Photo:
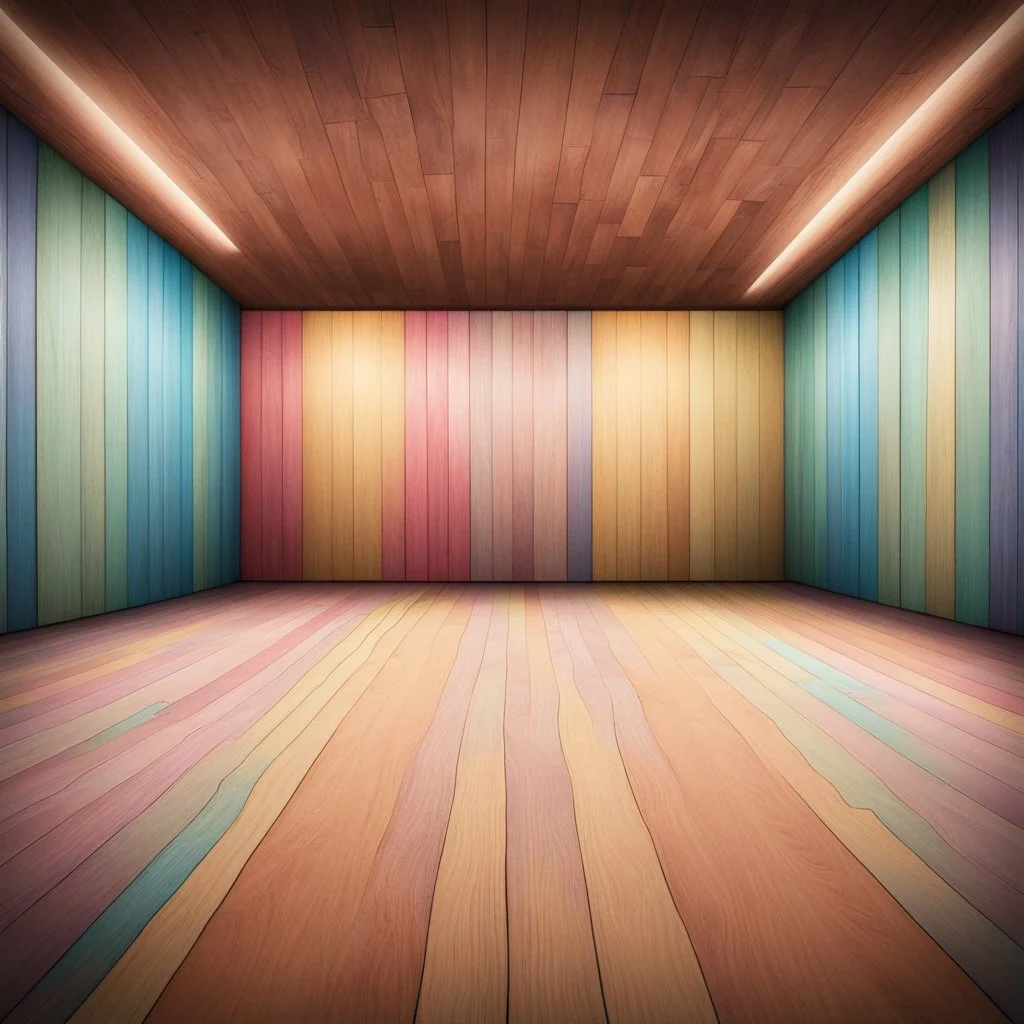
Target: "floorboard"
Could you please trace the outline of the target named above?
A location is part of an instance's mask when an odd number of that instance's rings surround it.
[[[790,584],[240,584],[147,607],[0,638],[0,1018],[16,1021],[781,1021],[1024,1021],[1024,640],[796,586]]]

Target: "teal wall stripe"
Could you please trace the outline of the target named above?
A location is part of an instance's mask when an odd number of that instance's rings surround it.
[[[842,397],[844,366],[844,352],[843,339],[846,260],[842,259],[832,266],[825,274],[827,303],[826,312],[826,346],[827,388],[826,392],[827,522],[826,584],[829,589],[841,592],[846,588],[843,570],[843,442]]]
[[[166,448],[164,438],[166,427],[165,405],[164,270],[166,243],[152,231],[147,231],[148,262],[147,301],[148,373],[148,423],[147,427],[148,459],[147,501],[148,509],[148,580],[150,600],[162,600],[167,596],[164,584],[164,548],[166,540],[167,498]]]
[[[180,254],[165,244],[164,253],[163,278],[164,424],[164,446],[165,454],[164,473],[166,528],[164,538],[163,563],[163,583],[165,597],[180,596],[182,540],[181,493],[181,379],[182,365],[180,345],[181,337],[181,322]]]
[[[858,245],[859,269],[859,433],[859,518],[858,556],[859,596],[873,601],[878,599],[878,301],[878,231],[873,229]]]
[[[1,271],[6,281],[7,400],[6,435],[7,503],[6,510],[7,550],[7,630],[27,629],[37,624],[36,449],[36,272],[37,163],[38,147],[36,136],[13,117],[7,116],[6,187],[6,246],[8,258]]]
[[[981,137],[955,160],[956,206],[956,616],[960,620],[980,625],[988,625],[990,520],[989,513],[990,284],[989,177],[987,136]]]
[[[178,577],[176,589],[180,595],[193,591],[193,557],[194,547],[193,524],[193,335],[193,268],[188,261],[181,259],[179,265],[178,291],[179,295],[179,335],[177,346],[180,353],[180,385],[179,392],[180,414],[180,477],[179,500],[180,549],[178,563]]]
[[[903,607],[923,612],[925,605],[925,518],[926,484],[925,464],[928,339],[928,199],[926,186],[918,190],[901,205],[900,239],[901,255],[901,562],[901,598]]]
[[[855,248],[845,258],[845,270],[843,280],[841,346],[841,447],[842,451],[841,490],[841,577],[843,592],[855,597],[859,590],[859,529],[860,495],[859,478],[860,472],[859,413],[859,253]]]

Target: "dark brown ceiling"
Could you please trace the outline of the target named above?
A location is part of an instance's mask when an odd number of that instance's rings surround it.
[[[207,0],[4,0],[9,15],[211,215],[240,248],[234,255],[212,251],[54,106],[40,86],[0,53],[0,99],[54,146],[180,248],[248,307],[717,307],[742,305],[747,287],[844,180],[1016,7],[1019,0],[908,0],[640,2],[373,0],[328,3]],[[760,298],[758,305],[780,305],[878,218],[1024,95],[1024,65],[1019,63],[962,118],[915,157],[792,275]]]

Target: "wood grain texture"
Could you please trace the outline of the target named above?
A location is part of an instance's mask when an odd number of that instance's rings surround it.
[[[535,322],[532,314],[517,311],[512,314],[511,358],[512,450],[512,564],[511,580],[528,580],[532,578],[534,563],[534,427]]]
[[[759,575],[760,551],[760,449],[761,445],[760,416],[760,315],[743,312],[736,316],[736,578],[744,580],[758,579]]]
[[[955,437],[956,403],[955,310],[956,287],[955,232],[955,184],[953,166],[948,166],[929,183],[928,198],[929,228],[928,234],[929,260],[928,363],[926,465],[926,612],[948,618],[955,615],[955,488],[956,466]]]
[[[35,517],[37,496],[36,413],[37,308],[36,303],[37,265],[37,167],[38,145],[35,135],[14,118],[8,118],[5,175],[7,245],[5,331],[7,350],[7,401],[6,446],[7,480],[6,511],[7,550],[6,557],[6,630],[26,629],[37,623],[37,541]]]
[[[405,317],[403,313],[384,311],[381,316],[381,573],[384,580],[401,580],[405,578],[405,486]]]
[[[690,384],[689,313],[669,311],[666,315],[666,392],[667,468],[666,482],[668,549],[668,578],[674,580],[688,580],[690,572]]]
[[[859,412],[858,420],[859,474],[858,485],[859,495],[857,555],[858,559],[858,595],[868,600],[878,600],[878,522],[879,517],[878,454],[879,415],[878,410],[878,337],[879,319],[878,296],[878,231],[871,231],[858,245],[859,308],[858,325]]]
[[[261,439],[256,451],[260,464],[257,473],[261,498],[259,562],[261,579],[278,580],[283,578],[284,451],[283,442],[283,374],[282,313],[269,311],[262,315],[262,343],[259,367],[261,400],[259,423]]]
[[[640,515],[641,537],[640,579],[663,580],[668,578],[668,535],[669,531],[668,462],[669,441],[667,404],[668,398],[667,315],[660,312],[642,312],[640,328],[641,422],[640,479],[641,503]]]
[[[303,316],[303,334],[302,357],[303,381],[303,578],[308,580],[329,579],[332,573],[331,552],[333,489],[331,354],[331,322],[329,313],[305,312]]]
[[[127,250],[127,213],[117,202],[106,196],[105,207],[104,265],[104,384],[105,560],[106,610],[116,610],[127,606]],[[201,531],[196,528],[194,512],[199,506],[194,494],[190,512],[194,549]],[[195,374],[195,358],[193,350],[193,385],[191,399],[196,404],[200,384]],[[198,318],[193,309],[192,331],[194,340]],[[188,590],[200,589],[193,575]]]
[[[448,428],[448,330],[446,314],[439,312],[427,312],[426,318],[426,505],[424,510],[427,520],[427,579],[446,580],[449,574],[449,471]]]
[[[246,9],[218,4],[199,13],[114,2],[97,23],[75,2],[47,5],[11,0],[10,17],[227,232],[238,251],[222,251],[153,191],[145,175],[120,161],[73,103],[55,97],[43,76],[8,45],[11,60],[0,77],[0,95],[11,109],[250,308],[591,308],[735,307],[758,274],[852,174],[1016,8],[1011,0],[940,9],[875,1],[853,10],[834,1],[810,10],[771,0],[754,15],[723,9],[592,6],[370,6]],[[763,300],[782,305],[1019,98],[1020,39],[994,73],[973,78],[955,116],[911,146],[902,167]]]
[[[709,580],[715,577],[716,485],[715,320],[713,312],[692,312],[690,316],[689,351],[690,415],[690,535],[689,558],[690,580]]]
[[[330,551],[331,579],[349,580],[354,577],[354,434],[355,426],[353,313],[335,311],[330,314],[331,388],[331,477],[332,511],[330,533]]]
[[[899,305],[900,299],[900,215],[895,211],[881,223],[878,229],[878,257],[879,305],[878,314],[879,378],[878,432],[879,514],[878,599],[886,604],[900,606],[900,508],[901,454],[900,441],[901,353]]]
[[[495,312],[492,317],[492,551],[494,580],[505,581],[513,579],[514,520],[513,496],[515,489],[514,456],[514,438],[515,422],[513,400],[513,313]]]
[[[784,440],[783,406],[785,402],[783,356],[784,337],[782,316],[775,312],[761,312],[759,316],[759,403],[758,438],[759,489],[758,527],[759,549],[758,578],[762,580],[779,580],[783,578],[784,527],[785,507],[783,485]]]
[[[469,316],[470,404],[470,489],[470,542],[471,576],[473,580],[493,579],[493,475],[492,416],[492,359],[491,316],[489,312],[473,311]]]
[[[617,476],[616,314],[596,311],[592,314],[592,386],[593,390],[592,437],[593,452],[592,479],[593,579],[610,580],[617,578],[616,540],[617,536]]]
[[[568,580],[589,581],[592,577],[592,500],[593,448],[592,427],[593,419],[592,396],[592,330],[591,313],[584,311],[570,311],[567,315],[567,499],[567,576]]]
[[[990,510],[989,452],[990,448],[990,382],[989,165],[987,136],[982,136],[955,160],[956,276],[956,618],[978,625],[987,625],[989,593],[987,553],[989,548]]]
[[[284,311],[282,315],[282,476],[283,498],[282,521],[282,578],[288,580],[302,580],[302,510],[303,492],[302,477],[303,455],[302,424],[302,317],[299,311]]]
[[[470,329],[468,312],[448,312],[448,422],[449,526],[448,579],[465,582],[471,578],[471,485]]]
[[[552,311],[534,313],[533,409],[534,413],[533,456],[533,580],[563,581],[567,578],[568,510],[568,439],[567,318],[565,312]]]
[[[1019,109],[989,131],[990,210],[991,366],[990,475],[991,495],[990,518],[990,575],[989,626],[1017,632],[1021,596],[1019,571],[1020,555],[1018,531],[1020,489],[1018,435],[1020,413],[1017,395],[1020,389],[1018,342],[1020,330],[1020,213],[1021,113]]]
[[[262,554],[262,459],[263,419],[262,396],[262,353],[263,313],[258,311],[249,311],[243,316],[241,345],[242,433],[242,504],[243,516],[241,525],[242,543],[241,559],[243,579],[260,579],[263,571]]]
[[[377,312],[354,312],[353,317],[353,458],[352,469],[353,491],[353,578],[360,580],[377,580],[381,578],[382,484],[382,363],[381,313]]]
[[[11,969],[0,980],[0,1010],[12,1020],[280,1019],[282,1015],[338,1019],[654,1019],[699,1019],[844,1021],[1020,1018],[1024,1003],[1018,874],[1021,838],[1010,822],[1023,783],[1016,756],[1024,730],[1021,639],[786,584],[575,586],[324,584],[244,584],[3,639],[0,670],[31,703],[0,708],[0,841],[3,859],[0,950]]]
[[[428,423],[426,314],[409,312],[405,318],[405,580],[424,580],[428,578]]]
[[[714,318],[714,579],[736,579],[738,571],[737,448],[737,313],[716,311]]]
[[[643,457],[642,452],[642,374],[643,360],[642,337],[642,314],[638,312],[617,312],[616,317],[616,359],[615,363],[616,397],[616,580],[635,580],[641,578]]]

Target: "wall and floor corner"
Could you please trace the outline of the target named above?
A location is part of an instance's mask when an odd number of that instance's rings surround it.
[[[1024,107],[1018,107],[936,174],[791,302],[785,312],[785,578],[890,605],[1024,635]]]
[[[782,577],[783,320],[779,312],[530,312],[246,312],[242,320],[242,577],[254,580],[776,580]]]
[[[175,250],[6,112],[0,109],[0,326],[0,631],[16,630],[147,603],[239,579],[239,312],[237,304]]]

